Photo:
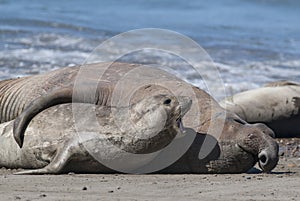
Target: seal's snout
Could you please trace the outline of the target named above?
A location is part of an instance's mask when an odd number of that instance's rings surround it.
[[[182,120],[183,116],[190,110],[192,103],[192,102],[191,98],[190,98],[186,96],[178,96],[177,98],[178,104],[179,102],[177,109],[177,110],[179,113],[179,117],[180,118],[176,119],[177,123],[177,127],[180,129],[181,133],[185,133],[185,129],[183,125]]]
[[[259,153],[258,157],[259,167],[265,172],[269,172],[276,167],[277,163],[278,163],[279,157],[277,153],[274,153],[274,151],[263,150]]]
[[[192,99],[190,97],[184,96],[180,96],[178,97],[177,97],[181,110],[181,117],[182,117],[188,112],[191,107],[192,103]]]
[[[269,161],[269,158],[266,152],[267,151],[262,151],[258,156],[259,161],[259,165],[262,170],[266,170],[266,167]]]

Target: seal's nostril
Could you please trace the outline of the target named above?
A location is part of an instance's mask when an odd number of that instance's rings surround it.
[[[261,155],[259,159],[262,164],[265,164],[267,161],[267,157],[265,155]]]
[[[275,153],[274,154],[274,150],[262,150],[258,155],[258,162],[259,166],[263,171],[264,172],[269,172],[276,167],[276,166],[278,162],[278,156],[277,152]]]

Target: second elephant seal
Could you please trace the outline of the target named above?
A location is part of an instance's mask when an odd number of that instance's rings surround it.
[[[229,97],[224,100],[220,102],[221,106],[225,107],[226,109],[235,113],[239,115],[243,119],[248,122],[253,123],[259,122],[264,123],[274,131],[276,137],[282,138],[285,137],[300,137],[300,129],[299,125],[300,119],[300,84],[295,82],[287,81],[279,81],[270,83],[260,88],[242,92]]]

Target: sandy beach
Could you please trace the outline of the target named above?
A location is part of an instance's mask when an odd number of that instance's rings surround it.
[[[12,175],[16,170],[9,170],[2,168],[0,171],[0,186],[1,200],[24,200],[28,201],[35,200],[136,200],[229,200],[237,200],[270,200],[287,201],[300,199],[300,158],[299,143],[300,139],[277,139],[281,147],[279,163],[271,174],[260,173],[259,169],[253,168],[249,173],[239,174],[225,174],[219,175],[215,174],[211,175],[207,174],[197,175],[198,174],[164,175],[153,174],[143,175],[107,174],[76,174],[72,173],[64,175]]]

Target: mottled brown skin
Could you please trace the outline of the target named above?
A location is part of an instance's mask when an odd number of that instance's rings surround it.
[[[287,81],[280,81],[274,82],[268,84],[263,87],[239,93],[227,98],[219,103],[228,110],[237,114],[243,119],[248,122],[253,123],[264,123],[273,130],[277,138],[292,137],[300,137],[300,129],[299,125],[300,119],[300,84],[295,82]]]
[[[227,112],[208,94],[202,90],[192,86],[195,96],[192,103],[198,107],[200,114],[197,121],[197,125],[191,126],[198,134],[194,143],[194,147],[198,149],[202,141],[206,142],[203,133],[217,140],[209,146],[207,151],[209,154],[206,163],[191,156],[188,163],[192,168],[194,167],[202,172],[210,173],[233,173],[244,172],[248,170],[258,161],[263,171],[269,172],[276,166],[278,159],[278,145],[272,138],[273,132],[265,126],[260,124],[256,124],[252,125],[248,124],[233,113]],[[14,127],[14,135],[20,145],[23,143],[23,135],[28,124],[35,115],[47,108],[54,105],[67,102],[71,102],[73,95],[73,101],[101,104],[111,104],[111,95],[118,80],[127,72],[138,65],[117,63],[105,73],[103,77],[105,81],[98,83],[98,79],[93,78],[93,72],[82,86],[81,94],[72,94],[73,81],[70,82],[67,88],[65,83],[63,87],[56,89],[32,102],[30,106],[16,119]],[[153,85],[147,85],[140,88],[132,97],[132,101],[134,102],[150,94],[161,93],[166,93],[166,89]],[[95,81],[98,87],[97,91],[100,95],[91,98],[91,96],[86,94],[90,85],[95,84]],[[188,124],[195,120],[195,116],[186,116],[183,123]],[[179,89],[178,94],[185,91],[182,81],[174,87]],[[103,64],[95,64],[90,65],[91,69],[106,66]],[[206,169],[197,168],[201,163]],[[159,74],[165,75],[174,78],[168,74],[159,72]],[[215,147],[219,147],[219,152],[214,151]],[[182,165],[182,170],[187,170],[184,166],[188,164]],[[181,172],[179,168],[175,168],[176,171]],[[62,86],[62,84],[57,83],[57,85]],[[139,77],[135,76],[133,80]],[[198,172],[193,170],[189,170],[193,172]]]

